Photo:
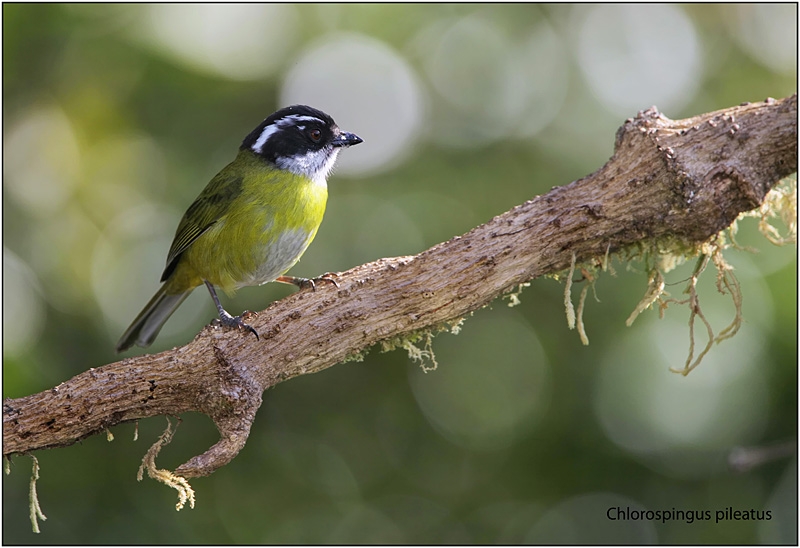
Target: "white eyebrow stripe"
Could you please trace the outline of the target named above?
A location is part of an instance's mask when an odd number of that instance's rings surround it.
[[[291,125],[296,122],[316,122],[324,125],[324,121],[314,116],[298,115],[288,115],[265,127],[259,137],[250,149],[257,153],[261,153],[268,139],[278,131]]]
[[[256,141],[251,148],[254,152],[258,153],[262,152],[263,147],[269,138],[280,129],[276,124],[272,124],[264,128],[264,129]]]
[[[302,122],[300,121],[311,122],[325,123],[318,118],[313,116],[297,115],[289,115],[278,120],[279,124],[285,121],[289,122],[290,121],[295,121]]]

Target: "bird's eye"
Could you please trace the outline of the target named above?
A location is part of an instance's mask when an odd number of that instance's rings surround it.
[[[319,142],[322,136],[322,132],[318,129],[313,129],[308,132],[309,137],[315,142]]]

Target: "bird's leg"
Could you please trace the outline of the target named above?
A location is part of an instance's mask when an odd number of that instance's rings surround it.
[[[317,283],[326,282],[333,284],[338,290],[339,286],[336,280],[337,274],[329,272],[318,277],[310,279],[306,278],[289,276],[280,276],[274,280],[276,281],[294,285],[301,289],[310,288],[315,291]]]
[[[248,311],[244,311],[241,316],[232,316],[222,307],[215,290],[212,284],[207,281],[204,281],[218,310],[219,318],[214,320],[224,327],[242,329],[246,329],[255,335],[259,339],[258,334],[254,328],[244,322],[241,317],[256,313]]]

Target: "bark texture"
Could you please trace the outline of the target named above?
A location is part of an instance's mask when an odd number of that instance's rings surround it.
[[[323,370],[378,342],[454,320],[481,307],[518,284],[569,268],[573,253],[579,262],[658,237],[671,236],[699,244],[726,227],[742,212],[758,207],[775,182],[797,171],[797,95],[785,99],[746,104],[674,122],[651,108],[626,121],[617,133],[614,156],[595,173],[526,202],[468,232],[413,256],[387,258],[356,267],[338,276],[339,289],[322,283],[315,292],[303,291],[274,303],[251,323],[262,337],[258,341],[249,333],[206,328],[187,345],[157,354],[126,359],[84,372],[50,390],[25,397],[3,401],[3,455],[69,445],[119,423],[152,416],[197,411],[211,416],[220,433],[220,442],[175,470],[186,478],[207,475],[230,461],[244,447],[264,390],[291,377]]]

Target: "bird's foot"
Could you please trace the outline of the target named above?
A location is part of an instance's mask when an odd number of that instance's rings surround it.
[[[257,312],[245,311],[239,316],[233,316],[221,309],[219,318],[215,318],[212,322],[214,324],[226,328],[236,328],[240,330],[246,330],[254,334],[258,340],[259,336],[255,329],[244,321],[243,318],[248,318],[251,316],[258,316]]]
[[[320,276],[312,279],[299,277],[287,276],[279,276],[275,281],[294,285],[301,289],[306,289],[310,288],[315,291],[318,283],[326,282],[334,285],[339,290],[339,285],[336,279],[339,274],[328,272]]]

